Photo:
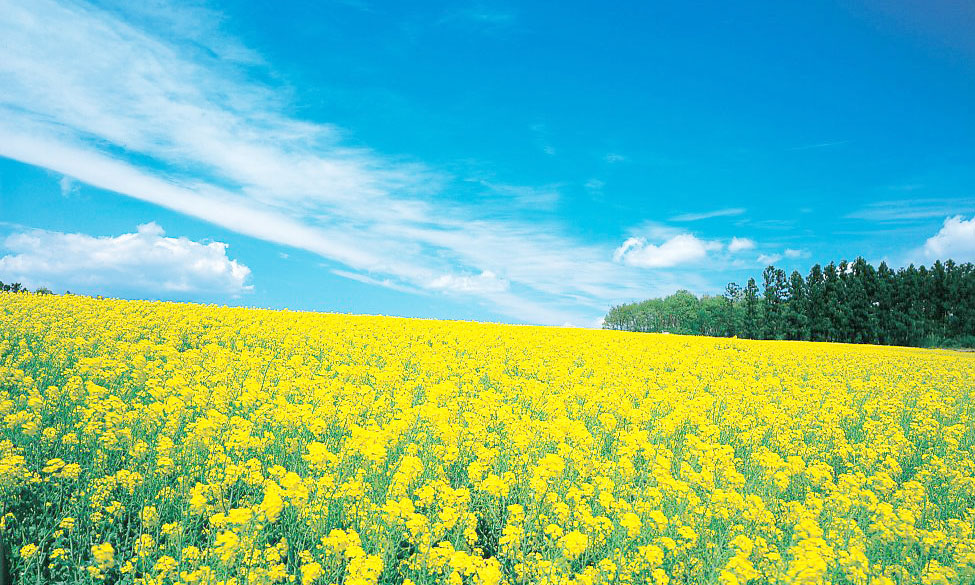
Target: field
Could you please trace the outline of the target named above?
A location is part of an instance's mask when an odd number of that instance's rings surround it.
[[[256,310],[59,296],[0,295],[0,516],[15,583],[264,584],[370,584],[821,583],[850,584],[971,583],[975,580],[975,356],[965,353],[851,345],[756,341]]]

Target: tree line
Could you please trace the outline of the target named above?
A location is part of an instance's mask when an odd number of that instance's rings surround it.
[[[876,268],[860,257],[854,261],[812,266],[805,278],[798,270],[790,274],[769,264],[763,271],[760,284],[750,277],[744,287],[733,282],[728,284],[722,295],[696,296],[684,289],[664,298],[651,299],[612,307],[604,319],[603,328],[630,331],[663,332],[758,339],[782,339],[931,347],[975,347],[975,266],[971,263],[958,264],[951,260],[937,261],[930,267],[910,265],[893,271],[884,261]]]
[[[18,282],[10,283],[8,284],[0,281],[0,292],[22,293],[26,293],[30,292],[29,289]],[[52,290],[42,286],[35,289],[34,294],[53,294]]]

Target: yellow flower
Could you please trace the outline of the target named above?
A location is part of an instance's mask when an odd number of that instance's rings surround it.
[[[631,512],[629,512],[624,514],[620,521],[621,526],[626,529],[628,537],[633,538],[640,534],[642,526],[642,523],[639,516]]]
[[[20,548],[20,557],[25,560],[30,560],[36,555],[38,551],[38,547],[34,544],[29,544]]]
[[[160,519],[158,511],[155,506],[144,506],[140,513],[140,519],[144,525],[150,528],[156,527],[159,523]]]
[[[147,557],[155,547],[155,540],[150,534],[141,534],[135,543],[135,552],[138,557]]]
[[[561,541],[562,549],[566,557],[570,559],[574,559],[583,553],[587,548],[589,544],[589,538],[584,534],[576,530],[573,530],[563,536]]]
[[[971,462],[975,416],[967,388],[975,387],[975,360],[970,353],[902,348],[727,339],[275,311],[152,302],[0,293],[0,497],[9,510],[40,510],[35,514],[3,514],[0,525],[23,567],[36,564],[48,547],[51,576],[67,581],[127,580],[140,585],[271,585],[290,583],[373,585],[380,580],[496,585],[504,583],[752,583],[766,579],[799,583],[969,583],[975,576],[974,509],[963,504],[975,491]],[[15,539],[49,534],[42,544]]]
[[[178,567],[178,562],[172,556],[165,555],[158,558],[153,566],[153,570],[158,573],[162,577],[164,577],[175,571]]]
[[[199,548],[194,546],[190,546],[182,549],[181,554],[183,560],[189,563],[194,563],[198,561],[201,557],[201,552]]]
[[[69,555],[69,551],[63,548],[59,547],[51,551],[49,556],[52,561],[67,559]]]
[[[323,567],[318,562],[311,562],[313,563],[303,564],[300,569],[301,577],[301,585],[311,585],[324,574]]]
[[[46,462],[45,466],[42,470],[42,472],[47,473],[55,473],[59,471],[65,464],[64,460],[55,458],[56,459],[51,459]]]
[[[94,559],[96,567],[103,571],[104,571],[114,566],[115,562],[114,553],[115,555],[115,550],[111,543],[106,542],[101,544],[92,545],[91,549],[91,553]]]
[[[264,489],[264,499],[260,505],[259,510],[268,522],[276,522],[283,508],[284,504],[281,495],[281,489],[275,481],[269,479],[265,484]]]

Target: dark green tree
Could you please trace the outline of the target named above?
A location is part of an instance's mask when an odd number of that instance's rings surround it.
[[[742,289],[737,283],[731,282],[726,285],[723,297],[725,302],[724,307],[724,325],[725,335],[729,337],[738,335],[740,327],[739,307],[742,295]]]
[[[847,341],[854,343],[876,343],[878,336],[877,317],[873,303],[875,298],[876,280],[875,270],[862,257],[858,257],[854,262],[846,267],[845,290],[844,296],[846,308],[846,317],[849,321],[845,329]]]
[[[769,264],[763,272],[763,335],[765,339],[779,339],[783,337],[783,305],[787,292],[785,272]]]
[[[743,331],[746,338],[753,339],[759,338],[762,330],[762,321],[760,313],[758,293],[758,288],[754,278],[749,278],[746,285],[744,293],[744,308]]]
[[[809,339],[813,341],[827,341],[829,332],[829,325],[826,302],[825,276],[822,267],[818,264],[813,264],[806,279],[806,315],[809,328]]]
[[[895,344],[896,318],[894,303],[894,291],[896,284],[896,274],[882,261],[877,270],[874,304],[876,316],[877,342],[881,344]]]
[[[807,311],[806,285],[802,276],[798,271],[794,269],[789,278],[789,291],[788,298],[785,308],[785,333],[786,339],[795,340],[809,340],[809,333]]]
[[[682,289],[671,296],[611,307],[604,320],[604,328],[623,330],[780,339],[923,346],[956,346],[975,347],[975,266],[971,263],[958,264],[952,260],[937,261],[930,267],[910,265],[895,271],[883,262],[876,269],[861,256],[850,262],[830,263],[824,268],[817,264],[811,267],[805,279],[795,270],[787,277],[783,270],[770,266],[763,271],[761,296],[754,278],[750,278],[745,289],[729,282],[722,296],[697,296]],[[0,284],[0,290],[22,290],[21,286]]]

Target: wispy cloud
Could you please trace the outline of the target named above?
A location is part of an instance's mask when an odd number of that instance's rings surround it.
[[[696,213],[684,213],[670,218],[670,221],[683,222],[690,222],[714,218],[721,217],[737,216],[745,213],[747,209],[741,208],[726,208],[711,211]]]
[[[530,129],[535,147],[548,156],[554,156],[558,153],[551,140],[550,132],[545,124],[541,123],[535,123],[530,126]]]
[[[555,207],[560,198],[559,185],[547,185],[538,187],[526,185],[517,185],[498,183],[481,180],[476,182],[486,188],[488,197],[505,207],[515,206],[523,208],[549,210]]]
[[[958,214],[965,214],[975,212],[975,199],[969,198],[934,198],[928,199],[893,200],[870,203],[859,209],[847,214],[846,218],[888,223],[901,222],[905,223],[936,218],[942,218]]]
[[[429,283],[429,288],[453,292],[470,293],[494,293],[507,291],[511,284],[491,271],[484,271],[477,275],[441,275]]]
[[[585,182],[583,186],[589,192],[593,194],[601,194],[605,186],[605,181],[595,178],[591,178]]]
[[[792,259],[796,259],[808,257],[810,254],[808,250],[787,248],[783,251],[783,255],[787,258]]]
[[[739,227],[748,227],[753,229],[774,230],[794,230],[799,222],[793,219],[775,219],[751,220],[746,218],[735,221],[735,225]]]
[[[619,299],[656,294],[645,286],[639,271],[612,260],[613,247],[583,243],[568,235],[561,224],[485,219],[477,208],[447,196],[457,179],[420,163],[387,157],[370,150],[345,146],[340,128],[292,118],[277,89],[253,81],[252,69],[261,68],[262,58],[217,30],[180,33],[181,26],[146,27],[155,17],[93,7],[88,4],[33,0],[6,3],[0,28],[0,155],[67,175],[80,182],[156,204],[256,238],[313,252],[337,264],[342,276],[358,274],[363,282],[440,294],[467,294],[491,309],[517,319],[550,323],[587,323]],[[674,282],[661,274],[657,285],[664,291]],[[487,273],[507,285],[484,285]]]
[[[411,294],[428,294],[427,291],[418,288],[407,286],[389,279],[376,279],[364,274],[338,269],[334,269],[330,272],[338,276],[362,283],[385,288]]]
[[[502,27],[508,27],[516,21],[517,16],[516,12],[500,7],[477,2],[458,9],[452,10],[440,19],[439,24],[464,24],[473,25],[489,31]]]
[[[79,191],[79,185],[71,177],[63,176],[59,181],[60,192],[63,197],[69,197],[78,193]]]
[[[828,148],[843,145],[849,143],[849,140],[842,140],[838,141],[827,141],[796,146],[785,149],[787,150],[793,151]]]

